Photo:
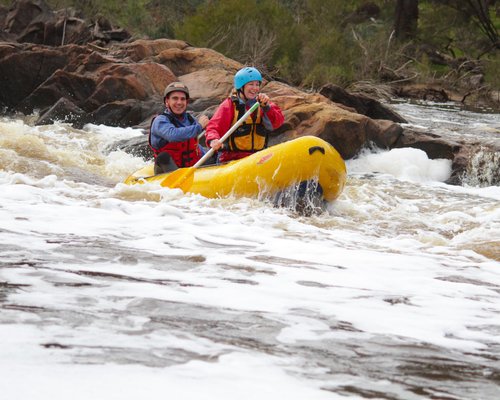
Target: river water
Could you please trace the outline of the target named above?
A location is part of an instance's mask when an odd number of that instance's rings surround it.
[[[0,391],[2,400],[109,399],[489,399],[500,399],[500,188],[496,186],[451,186],[444,183],[451,173],[449,160],[429,160],[421,150],[407,149],[369,153],[347,163],[349,177],[344,193],[321,213],[306,217],[255,199],[209,199],[151,185],[126,186],[120,183],[128,174],[145,165],[143,160],[118,151],[107,152],[113,142],[140,135],[140,131],[90,125],[78,131],[62,123],[34,127],[33,118],[0,117]],[[401,103],[395,106],[413,125],[457,135],[484,135],[486,140],[499,140],[500,116]]]

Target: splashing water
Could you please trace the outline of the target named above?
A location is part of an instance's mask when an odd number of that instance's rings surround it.
[[[3,118],[0,122],[0,375],[0,391],[5,399],[103,398],[262,399],[376,399],[492,399],[500,396],[500,322],[500,192],[498,187],[459,187],[443,184],[451,172],[448,160],[430,160],[416,148],[366,154],[348,162],[349,180],[340,198],[312,214],[300,215],[262,199],[208,199],[149,184],[130,186],[120,183],[128,174],[144,165],[144,160],[119,152],[104,152],[113,141],[142,134],[138,131],[90,125],[79,131],[63,124],[35,127],[19,120]]]

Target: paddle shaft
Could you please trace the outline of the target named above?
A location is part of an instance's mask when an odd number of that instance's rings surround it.
[[[256,102],[224,135],[219,139],[222,144],[247,118],[259,107],[259,103]],[[199,161],[194,164],[192,168],[196,168],[204,164],[204,162],[212,156],[215,152],[214,148],[210,148],[207,152]]]

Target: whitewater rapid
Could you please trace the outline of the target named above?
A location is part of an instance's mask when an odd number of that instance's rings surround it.
[[[208,199],[152,185],[127,186],[121,183],[126,176],[144,165],[145,161],[120,151],[107,152],[113,142],[142,134],[138,130],[89,125],[80,131],[63,124],[36,127],[29,119],[0,118],[0,391],[3,399],[156,399],[165,398],[188,399],[363,399],[491,399],[500,397],[500,187],[447,186],[451,166],[448,160],[430,160],[418,149],[402,149],[367,153],[347,163],[349,178],[343,194],[320,214],[306,217],[255,199]]]

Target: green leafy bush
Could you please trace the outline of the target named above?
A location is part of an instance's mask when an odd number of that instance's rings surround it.
[[[291,15],[288,10],[273,0],[226,0],[207,2],[199,6],[194,15],[187,16],[182,24],[178,24],[175,29],[176,37],[184,39],[196,46],[213,48],[227,56],[246,64],[251,64],[265,69],[267,65],[272,65],[279,59],[286,57],[293,59],[293,54],[297,39]]]
[[[212,48],[244,64],[253,65],[266,72],[298,86],[317,87],[329,82],[345,85],[357,80],[385,81],[443,79],[459,80],[461,75],[460,66],[464,60],[481,61],[486,82],[496,88],[500,87],[498,46],[495,42],[500,24],[500,17],[496,16],[494,1],[487,16],[475,14],[471,8],[474,3],[457,0],[419,0],[418,30],[414,36],[405,41],[396,40],[393,33],[395,20],[395,1],[371,0],[380,10],[375,19],[364,16],[358,11],[370,1],[363,0],[100,0],[46,0],[54,10],[70,6],[83,12],[87,19],[93,21],[103,15],[115,25],[126,29],[136,37],[145,36],[152,38],[164,37],[185,40],[195,46]],[[443,56],[452,63],[439,63],[429,55],[429,49]],[[11,6],[13,1],[0,0],[0,4]]]

